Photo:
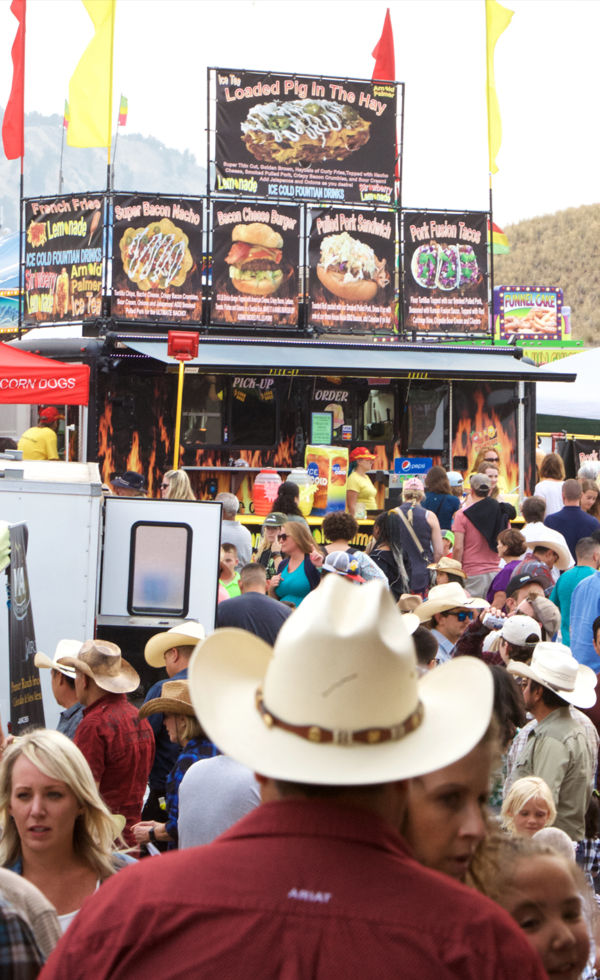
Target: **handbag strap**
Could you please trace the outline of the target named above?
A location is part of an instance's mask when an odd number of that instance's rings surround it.
[[[424,558],[424,549],[421,543],[416,534],[412,525],[407,519],[403,511],[399,507],[397,512],[404,524],[412,538],[419,551],[420,556]]]

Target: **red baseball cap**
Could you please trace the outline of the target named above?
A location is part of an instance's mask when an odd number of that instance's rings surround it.
[[[367,459],[374,460],[376,457],[365,447],[358,447],[350,452],[349,458],[350,462],[353,462],[360,459]]]
[[[59,412],[58,409],[52,406],[41,409],[39,412],[39,418],[44,420],[48,422],[54,422],[60,419],[64,419],[64,415]]]

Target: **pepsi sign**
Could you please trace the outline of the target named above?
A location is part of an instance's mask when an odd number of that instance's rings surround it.
[[[394,460],[394,472],[404,477],[419,476],[423,476],[432,468],[433,460],[431,457],[399,457]]]

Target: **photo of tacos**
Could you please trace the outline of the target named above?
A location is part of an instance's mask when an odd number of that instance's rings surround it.
[[[424,289],[439,289],[443,291],[450,291],[459,287],[475,286],[481,280],[481,274],[474,250],[471,245],[442,245],[434,240],[417,248],[413,254],[411,261],[411,271],[414,281]]]
[[[259,161],[286,165],[315,163],[328,160],[344,160],[369,141],[371,123],[360,116],[352,106],[322,99],[304,99],[284,102],[279,100],[254,106],[249,110],[245,121],[241,122],[242,139],[248,151]]]
[[[479,280],[480,272],[476,256],[472,246],[460,244],[458,247],[460,264],[460,285],[473,285]]]
[[[282,236],[266,223],[254,222],[246,224],[239,224],[234,227],[232,233],[232,245],[224,260],[229,266],[230,282],[238,292],[258,296],[269,296],[274,294],[280,287],[284,277],[281,265],[283,241]]]
[[[135,283],[141,291],[145,292],[153,289],[166,289],[183,285],[190,270],[194,264],[190,250],[188,236],[167,217],[150,224],[144,228],[127,228],[119,243],[123,269],[129,280]]]
[[[369,245],[354,238],[345,231],[339,234],[327,235],[322,240],[317,275],[323,286],[333,295],[350,302],[368,302],[374,299],[379,289],[385,288],[391,281],[386,269],[386,259],[379,260],[374,251]]]

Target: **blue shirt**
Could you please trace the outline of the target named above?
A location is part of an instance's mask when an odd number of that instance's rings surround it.
[[[570,623],[571,649],[574,656],[579,662],[592,668],[597,674],[600,670],[600,657],[596,654],[593,644],[593,637],[592,628],[594,620],[600,615],[600,572],[594,572],[577,585],[572,594],[570,614]]]
[[[576,561],[575,547],[580,539],[591,535],[593,531],[600,529],[600,522],[593,516],[585,512],[578,506],[567,506],[545,518],[544,524],[548,527],[563,534],[573,557]]]
[[[550,596],[550,600],[557,606],[561,614],[561,635],[563,644],[570,646],[571,641],[570,634],[571,602],[573,591],[582,580],[594,573],[594,569],[589,566],[577,566],[561,574]]]
[[[175,743],[171,742],[163,723],[163,713],[154,713],[148,716],[148,720],[154,732],[156,747],[154,759],[148,782],[151,790],[157,791],[160,795],[164,795],[167,778],[179,755],[180,747]],[[144,700],[145,703],[162,695],[162,687],[166,680],[174,680],[187,679],[188,672],[187,667],[170,678],[164,678],[156,682],[148,691]]]
[[[183,748],[176,746],[179,753],[175,764],[168,776],[166,786],[166,801],[167,817],[165,828],[171,839],[167,849],[175,849],[178,841],[178,803],[179,787],[183,777],[192,764],[200,760],[210,758],[219,754],[218,750],[211,741],[202,736],[198,736],[189,740]]]
[[[76,701],[74,704],[60,713],[59,721],[57,727],[58,731],[66,735],[68,738],[73,739],[77,728],[83,716],[83,705]]]

